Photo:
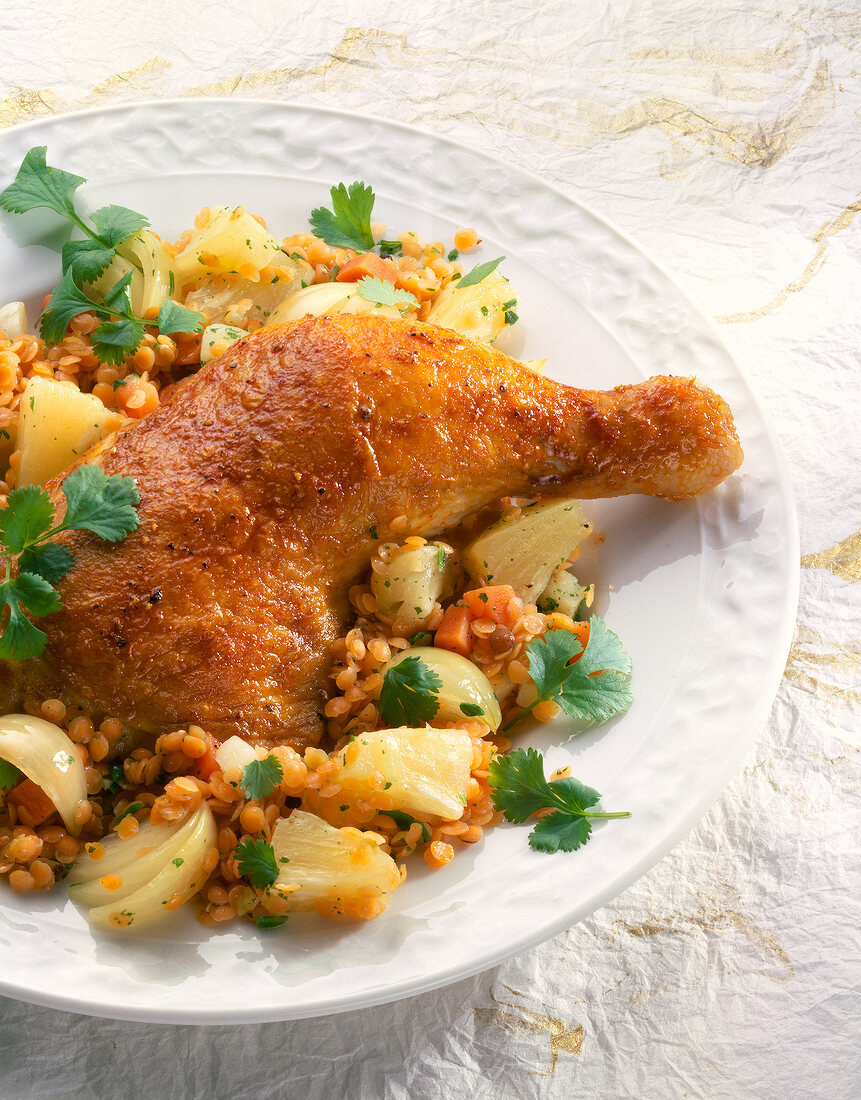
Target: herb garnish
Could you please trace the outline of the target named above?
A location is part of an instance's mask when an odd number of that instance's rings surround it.
[[[144,803],[137,801],[138,802],[133,802],[114,819],[113,825],[116,826],[118,824],[128,816],[135,813],[144,808]]]
[[[391,306],[412,308],[418,306],[418,302],[414,295],[405,290],[397,288],[389,281],[370,276],[365,276],[356,283],[360,296],[367,301],[380,306]]]
[[[272,915],[258,916],[256,919],[257,926],[262,929],[269,929],[279,927],[288,921],[288,914],[281,915]]]
[[[247,799],[256,800],[267,798],[278,785],[283,777],[283,766],[276,756],[270,755],[261,760],[254,760],[244,767],[241,787]]]
[[[32,616],[43,616],[59,610],[61,603],[54,587],[74,565],[74,556],[64,545],[48,541],[65,530],[86,530],[109,542],[118,541],[138,526],[137,508],[140,501],[133,479],[119,475],[106,475],[97,465],[81,465],[64,480],[61,487],[67,503],[63,519],[55,524],[54,506],[47,492],[36,485],[13,490],[8,496],[6,507],[0,511],[0,560],[5,559],[5,577],[0,584],[0,613],[8,606],[9,616],[0,640],[0,658],[22,660],[42,654],[48,636],[36,627],[24,613],[25,609]],[[12,564],[17,556],[19,573],[12,578]]]
[[[67,241],[62,248],[63,276],[40,319],[40,331],[47,344],[61,341],[72,318],[82,312],[91,312],[104,321],[93,333],[93,351],[102,362],[116,366],[141,345],[147,324],[154,325],[164,334],[201,331],[203,319],[201,314],[186,309],[169,298],[163,303],[154,321],[137,317],[132,310],[129,288],[134,272],[127,273],[104,296],[102,301],[94,301],[83,287],[95,282],[109,267],[122,243],[149,224],[147,217],[122,206],[108,205],[91,214],[89,226],[75,211],[74,194],[86,179],[46,165],[46,146],[33,147],[25,156],[14,181],[0,195],[0,208],[12,213],[23,213],[46,207],[69,221],[89,239]]]
[[[494,807],[511,822],[523,822],[534,813],[547,808],[553,809],[535,825],[528,837],[531,847],[544,852],[573,851],[588,841],[592,831],[590,820],[630,817],[629,811],[609,813],[589,810],[600,800],[600,793],[571,777],[561,778],[550,783],[545,777],[542,755],[532,748],[515,750],[508,754],[495,756],[489,765],[488,776]]]
[[[472,286],[478,284],[494,271],[506,257],[502,256],[498,258],[478,265],[458,280],[457,285],[458,290],[468,286]]]
[[[438,693],[442,686],[442,678],[418,657],[408,657],[388,669],[385,675],[379,698],[380,712],[384,722],[391,727],[403,725],[416,726],[431,720],[439,709]]]
[[[607,629],[602,619],[593,615],[589,621],[590,627],[588,641],[585,647],[575,633],[559,628],[548,631],[544,636],[533,640],[525,647],[529,657],[529,674],[538,691],[538,698],[502,727],[506,732],[541,702],[554,701],[570,716],[593,724],[605,721],[628,710],[633,698],[628,680],[631,670],[631,661],[616,635]]]
[[[3,759],[0,759],[0,791],[10,789],[17,785],[21,774],[18,768]]]
[[[427,824],[413,817],[406,812],[394,810],[380,811],[386,816],[392,818],[402,831],[408,831],[412,824],[420,824],[422,831],[422,840],[428,843],[431,839],[431,831]]]
[[[273,846],[263,839],[256,840],[246,836],[234,849],[234,854],[240,874],[248,878],[252,886],[261,889],[265,889],[275,883],[279,873]]]
[[[332,209],[321,207],[313,210],[310,217],[310,223],[316,235],[333,247],[349,248],[359,251],[370,251],[374,246],[374,239],[371,231],[370,220],[375,198],[372,188],[357,180],[348,188],[342,183],[330,189]]]

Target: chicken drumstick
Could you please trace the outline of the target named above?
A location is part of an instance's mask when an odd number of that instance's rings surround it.
[[[436,532],[505,495],[573,495],[588,498],[638,492],[680,501],[708,490],[737,468],[742,455],[729,410],[721,398],[689,378],[659,377],[606,392],[579,391],[538,375],[497,351],[429,324],[350,315],[314,318],[261,330],[234,345],[166,399],[149,418],[105,441],[91,457],[106,471],[133,476],[141,496],[139,530],[112,545],[81,531],[61,536],[76,556],[75,568],[59,586],[63,609],[42,622],[50,641],[43,657],[19,666],[18,691],[76,699],[145,730],[160,731],[198,723],[221,739],[234,733],[258,742],[315,743],[322,734],[329,646],[347,621],[347,591],[368,562],[377,537]],[[48,485],[55,503],[62,504],[58,478]]]

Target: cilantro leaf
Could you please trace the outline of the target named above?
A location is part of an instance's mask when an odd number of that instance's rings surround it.
[[[149,225],[149,220],[141,214],[119,205],[107,205],[95,211],[90,217],[99,237],[107,247],[113,249],[134,234]]]
[[[67,574],[74,564],[74,554],[61,544],[46,541],[64,529],[87,529],[107,541],[116,541],[136,527],[139,495],[132,479],[115,475],[107,476],[99,467],[83,465],[67,477],[61,487],[67,499],[66,513],[61,523],[54,527],[54,507],[46,491],[36,486],[28,486],[9,493],[6,507],[0,511],[0,557],[6,557],[6,580],[0,583],[0,617],[8,610],[8,617],[0,639],[0,658],[24,660],[41,654],[47,642],[47,635],[33,624],[27,616],[45,616],[60,609],[60,598],[53,586]],[[18,576],[11,577],[11,559],[18,556]]]
[[[161,306],[156,323],[161,333],[167,334],[176,333],[198,333],[203,329],[204,316],[198,312],[187,309],[169,298]]]
[[[98,241],[90,240],[73,240],[65,243],[62,249],[62,268],[64,272],[70,270],[75,283],[91,283],[96,281],[111,263],[115,255],[114,250]]]
[[[384,678],[379,700],[380,712],[384,722],[390,727],[420,725],[432,719],[439,709],[438,693],[442,686],[442,678],[418,657],[408,657],[388,669]]]
[[[461,711],[465,716],[472,717],[477,717],[485,714],[484,709],[479,705],[471,703],[463,703],[459,705]]]
[[[551,812],[534,827],[529,836],[530,846],[544,852],[571,851],[585,844],[591,834],[591,826],[587,819],[605,819],[631,816],[627,811],[609,813],[589,809],[599,801],[601,794],[572,777],[555,780],[552,784],[545,778],[543,756],[532,748],[514,750],[507,755],[496,755],[489,765],[488,776],[494,807],[511,822],[521,822],[540,810],[550,808]]]
[[[59,529],[74,529],[90,531],[106,541],[117,542],[138,526],[137,508],[140,503],[140,497],[134,482],[131,478],[120,475],[106,475],[98,466],[85,464],[80,466],[64,480],[61,487],[67,501],[67,509]]]
[[[40,324],[41,334],[46,343],[59,343],[63,338],[70,321],[81,312],[100,312],[100,307],[92,300],[76,285],[72,269],[68,268],[64,273],[59,283],[53,292],[46,308],[41,317]]]
[[[530,832],[528,840],[530,847],[540,851],[551,852],[576,850],[588,841],[592,831],[591,823],[587,817],[572,815],[562,810],[556,810],[542,818]]]
[[[121,319],[104,322],[94,330],[92,344],[93,352],[104,363],[115,366],[119,365],[127,358],[128,354],[140,346],[145,334],[144,324],[136,318]]]
[[[246,836],[234,849],[234,854],[240,874],[249,879],[251,885],[259,889],[265,889],[276,882],[279,872],[273,847],[267,841],[260,839],[256,840]]]
[[[0,538],[9,553],[18,554],[36,542],[51,529],[54,517],[54,508],[47,492],[39,486],[32,485],[14,490],[8,495],[6,508],[0,510]]]
[[[380,257],[385,258],[390,257],[394,255],[398,255],[402,253],[402,244],[400,240],[389,240],[381,239],[378,243]]]
[[[31,614],[42,617],[60,609],[60,602],[57,592],[51,584],[41,576],[24,572],[16,577],[4,582],[2,586],[2,595],[7,603],[14,600],[24,605]]]
[[[8,605],[9,617],[4,632],[0,640],[0,658],[12,660],[24,660],[37,656],[43,652],[47,642],[47,635],[32,624],[21,608],[20,600],[26,600],[28,584],[20,585],[21,577],[0,584],[0,608]],[[58,601],[52,611],[60,606]],[[48,585],[48,590],[53,593],[53,589]],[[34,577],[31,573],[23,577]],[[39,603],[39,593],[35,594]]]
[[[310,223],[316,235],[333,247],[351,248],[360,251],[368,251],[374,247],[374,239],[371,230],[370,221],[375,199],[373,190],[362,182],[356,181],[347,189],[343,183],[331,188],[332,211],[323,206],[311,212]]]
[[[585,650],[577,635],[560,628],[550,631],[526,645],[529,662],[529,673],[538,691],[536,700],[502,728],[507,730],[527,714],[538,702],[553,700],[570,716],[591,724],[597,724],[626,711],[633,700],[629,682],[631,661],[618,639],[597,615],[589,619],[590,629]]]
[[[81,177],[47,166],[46,159],[47,146],[31,148],[24,158],[14,181],[0,195],[0,207],[12,213],[23,213],[41,207],[50,209],[66,217],[75,215],[74,193],[86,180]]]
[[[0,758],[0,790],[7,790],[15,786],[18,782],[21,774],[17,767]]]
[[[475,267],[469,272],[456,282],[456,286],[458,290],[468,286],[472,286],[478,284],[495,270],[502,261],[506,258],[502,256],[497,259],[480,264]]]
[[[545,776],[542,755],[532,748],[514,750],[506,755],[495,755],[488,768],[488,781],[493,791],[493,804],[509,821],[522,822],[534,813],[553,804],[554,797]]]
[[[356,282],[360,296],[367,301],[380,306],[398,306],[402,304],[411,308],[418,305],[417,299],[408,291],[396,288],[392,283],[372,276],[366,276]]]
[[[74,555],[65,547],[58,543],[49,542],[39,546],[26,548],[19,558],[19,568],[21,572],[27,572],[39,575],[51,584],[55,584],[69,573],[74,564]]]
[[[277,757],[270,755],[261,760],[254,760],[244,767],[241,787],[247,799],[256,800],[267,798],[278,785],[283,776],[283,767]]]
[[[384,815],[393,819],[400,830],[408,830],[412,824],[419,824],[422,829],[422,840],[429,843],[431,839],[431,832],[429,826],[425,823],[413,817],[406,812],[394,810],[382,811]]]

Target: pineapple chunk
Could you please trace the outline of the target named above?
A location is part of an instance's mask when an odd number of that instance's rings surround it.
[[[0,306],[0,333],[4,334],[10,341],[30,332],[25,304],[19,300]]]
[[[272,844],[280,872],[276,886],[299,887],[288,894],[294,911],[318,911],[330,916],[350,916],[368,919],[377,915],[389,906],[392,892],[401,882],[400,871],[392,858],[379,849],[384,840],[379,834],[348,828],[335,828],[313,814],[298,809],[277,822],[272,837]]]
[[[459,571],[455,556],[450,547],[436,543],[427,543],[419,547],[402,547],[392,555],[389,561],[374,569],[371,579],[371,587],[377,602],[378,611],[398,624],[399,633],[410,634],[421,626],[433,609],[435,603],[452,594]]]
[[[222,324],[211,324],[204,329],[201,339],[200,362],[205,364],[223,354],[229,346],[248,334],[245,330]]]
[[[448,820],[459,820],[466,804],[466,793],[472,765],[472,740],[463,729],[417,729],[401,728],[362,733],[341,752],[341,768],[337,778],[343,789],[361,792],[367,789],[369,777],[375,772],[381,773],[387,783],[386,792],[392,799],[393,808],[420,815],[429,814]]]
[[[236,325],[269,324],[272,315],[279,305],[313,280],[313,270],[307,262],[282,255],[272,262],[276,265],[275,274],[269,279],[252,280],[238,277],[213,277],[205,280],[194,290],[187,294],[184,303],[187,308],[201,312],[210,323],[225,323],[229,313],[231,323]]]
[[[558,612],[573,619],[584,602],[590,607],[592,601],[593,587],[581,585],[575,576],[566,570],[559,570],[553,574],[548,584],[542,592],[537,601],[538,609],[546,613]]]
[[[563,499],[537,502],[523,509],[519,515],[504,517],[489,527],[465,549],[464,558],[466,568],[473,577],[495,585],[510,584],[519,597],[533,601],[544,591],[552,575],[568,558],[573,550],[593,529],[578,500]]]
[[[98,398],[80,391],[71,384],[35,377],[29,381],[22,401],[17,437],[17,446],[21,456],[17,485],[44,485],[48,479],[71,465],[91,446],[115,430],[123,421],[118,413],[108,410]]]
[[[478,283],[462,288],[455,282],[450,283],[437,298],[426,319],[428,323],[455,330],[466,337],[492,343],[506,325],[504,305],[516,299],[517,295],[505,277],[495,270]]]
[[[278,243],[252,215],[239,208],[232,210],[227,206],[212,208],[204,225],[193,233],[189,243],[176,257],[175,264],[178,288],[207,276],[241,271],[244,266],[249,265],[258,271],[271,263],[280,262],[284,255]]]

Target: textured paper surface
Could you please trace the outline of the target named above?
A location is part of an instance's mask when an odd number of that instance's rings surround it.
[[[405,1097],[852,1097],[861,1094],[861,969],[858,778],[861,741],[861,380],[859,311],[861,228],[858,56],[861,21],[856,5],[703,3],[481,4],[315,6],[309,11],[254,2],[211,9],[154,2],[118,10],[101,0],[60,12],[22,0],[10,0],[0,11],[4,64],[0,77],[0,126],[55,112],[144,98],[210,94],[273,98],[351,108],[433,129],[530,168],[608,216],[655,253],[718,324],[775,423],[789,463],[797,497],[803,558],[798,626],[777,701],[748,763],[693,834],[617,901],[556,939],[475,979],[395,1005],[323,1020],[215,1029],[118,1024],[0,1000],[0,1097],[235,1096]]]

